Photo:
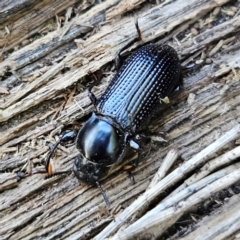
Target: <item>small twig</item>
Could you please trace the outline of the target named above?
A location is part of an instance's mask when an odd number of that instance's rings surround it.
[[[235,44],[230,46],[226,48],[221,52],[226,53],[227,53],[231,51],[233,51],[239,48],[240,46],[240,42],[236,42]]]
[[[61,112],[64,107],[66,102],[64,100],[61,105],[60,104],[60,108],[59,106],[55,111],[54,115],[52,116],[51,121],[55,120],[57,116],[59,113],[60,112]]]
[[[59,145],[58,148],[62,150],[64,153],[69,154],[70,154],[70,151],[68,149],[61,145]]]
[[[0,154],[6,153],[13,152],[17,151],[17,147],[10,147],[8,148],[0,149]]]
[[[223,166],[231,163],[231,162],[239,157],[240,157],[240,146],[214,159],[207,163],[202,167],[198,173],[196,173],[189,178],[180,186],[175,190],[168,196],[162,201],[165,202],[170,198],[187,187],[190,186],[196,182],[200,180],[206,176],[210,173]]]
[[[216,46],[212,49],[208,55],[211,57],[212,56],[220,50],[220,49],[223,45],[224,41],[222,40],[220,40]]]
[[[235,36],[228,38],[224,40],[223,41],[223,45],[227,45],[229,43],[233,42],[236,38],[236,36]]]
[[[168,153],[164,160],[163,161],[158,171],[155,175],[148,187],[147,190],[151,188],[158,182],[166,176],[166,174],[173,164],[177,158],[178,157],[178,153],[176,149],[171,149]]]
[[[74,100],[76,104],[79,108],[81,111],[85,112],[85,111],[80,105],[76,99],[74,97]]]
[[[49,116],[56,112],[56,110],[54,109],[49,111],[48,112],[39,118],[39,120],[43,120],[47,118]]]
[[[165,229],[169,227],[175,222],[185,213],[201,202],[205,200],[210,197],[214,194],[230,186],[236,182],[240,180],[240,169],[238,163],[238,169],[225,175],[212,183],[207,185],[202,189],[198,191],[187,199],[180,202],[176,205],[168,208],[160,212],[156,211],[156,207],[146,214],[140,219],[134,223],[129,227],[111,238],[111,240],[115,240],[120,239],[122,240],[127,239],[134,239],[134,236],[136,236],[142,232],[147,228],[148,230],[152,228],[157,226],[158,230],[158,235],[162,234]],[[197,190],[195,189],[191,189],[191,193]],[[186,192],[185,190],[181,192]]]
[[[74,94],[75,95],[77,87],[76,89],[76,85],[69,95],[66,103],[64,107],[65,109],[68,105],[69,106],[73,99]]]
[[[21,78],[19,76],[15,70],[12,70],[12,74],[18,79],[18,81],[22,82]],[[22,85],[22,84],[21,83],[21,85]]]
[[[52,131],[50,132],[49,137],[50,139],[54,139],[54,137],[56,134],[60,134],[64,126],[62,125],[59,126]]]

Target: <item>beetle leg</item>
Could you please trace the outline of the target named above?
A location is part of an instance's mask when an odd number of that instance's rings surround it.
[[[21,170],[16,172],[17,176],[17,180],[18,182],[22,180],[22,179],[27,177],[27,176],[31,175],[32,171],[33,165],[32,161],[29,158],[27,162],[21,169]]]
[[[129,143],[130,147],[137,151],[138,155],[138,156],[135,160],[134,167],[137,167],[139,162],[140,157],[141,159],[140,147],[139,143],[138,143],[132,139],[130,139]]]
[[[175,96],[174,95],[175,93],[180,91],[183,85],[183,74],[184,73],[180,72],[180,75],[178,80],[176,84],[173,88],[169,95],[169,97]]]
[[[17,172],[17,180],[19,183],[22,179],[35,174],[47,174],[45,173],[49,174],[45,177],[45,179],[50,178],[57,175],[68,174],[73,172],[70,170],[66,171],[62,171],[54,172],[52,170],[52,165],[53,164],[49,163],[49,167],[48,171],[45,169],[35,169],[31,172],[30,173],[26,173],[22,171]]]
[[[102,188],[99,182],[97,181],[96,180],[96,184],[102,195],[105,201],[107,206],[110,207],[110,205],[111,205],[107,196],[106,195],[106,194]]]
[[[140,147],[138,143],[131,139],[130,138],[129,143],[130,147],[137,151],[138,155],[136,159],[135,157],[135,161],[133,165],[127,165],[123,166],[123,169],[127,174],[130,180],[131,185],[135,184],[134,176],[133,175],[131,171],[131,169],[135,168],[138,165],[140,157]],[[126,140],[128,137],[128,135],[126,135]]]
[[[92,94],[92,88],[93,88],[95,84],[93,82],[88,89],[88,97],[89,97],[91,102],[94,106],[95,108],[97,104],[97,99],[95,95],[94,94],[93,92]],[[95,76],[95,74],[90,71],[92,70],[88,70],[88,72],[87,72],[89,76],[90,76],[93,81],[94,82],[95,82],[99,79]]]
[[[129,170],[125,170],[126,174],[127,172],[128,177],[130,180],[131,185],[134,185],[135,183],[135,181],[133,173]]]
[[[31,174],[31,175],[36,174],[46,174],[47,172],[47,176],[44,178],[47,179],[53,177],[53,176],[65,174],[72,173],[72,170],[68,170],[64,171],[53,172],[52,164],[50,162],[48,166],[48,171],[45,169],[34,169]]]
[[[89,87],[88,90],[88,97],[90,98],[91,102],[94,106],[95,108],[97,104],[97,99],[95,95],[94,96],[94,92],[93,94],[92,91],[93,85]]]
[[[18,182],[19,182],[24,178],[25,178],[34,174],[42,173],[46,174],[44,173],[47,173],[46,169],[40,169],[36,170],[32,170],[34,171],[31,170],[30,172],[25,172],[22,170],[21,170],[16,173],[17,174],[17,178],[16,176]]]
[[[133,174],[131,170],[138,166],[139,161],[141,154],[140,156],[140,151],[138,151],[138,156],[135,160],[135,163],[132,165],[127,165],[123,166],[123,170],[127,173],[128,177],[130,180],[131,185],[134,185],[135,183],[134,175]]]
[[[138,36],[136,37],[125,45],[125,46],[118,51],[116,56],[115,61],[116,69],[119,70],[122,64],[123,60],[121,56],[121,53],[128,48],[134,44],[134,43],[139,41],[142,40],[142,36],[141,31],[138,24],[138,19],[135,19],[135,26],[137,30]]]

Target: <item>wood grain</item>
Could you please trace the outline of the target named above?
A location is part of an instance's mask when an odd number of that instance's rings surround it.
[[[239,123],[240,91],[239,71],[240,65],[240,47],[238,42],[240,26],[239,10],[231,17],[228,12],[235,8],[239,9],[239,3],[226,0],[189,0],[165,1],[158,5],[143,1],[136,1],[128,8],[124,8],[124,1],[108,0],[99,4],[89,1],[89,5],[84,5],[84,9],[72,15],[69,21],[58,28],[38,35],[37,39],[30,41],[24,46],[16,48],[23,40],[32,38],[50,20],[56,24],[55,13],[58,17],[65,16],[68,7],[82,6],[84,2],[74,1],[41,1],[21,0],[18,7],[15,1],[1,1],[0,24],[0,45],[3,58],[0,64],[0,86],[7,90],[0,95],[0,128],[1,132],[0,145],[0,235],[2,239],[91,239],[96,236],[126,208],[145,191],[169,150],[173,148],[177,149],[180,157],[171,171],[205,148]],[[109,215],[105,209],[104,200],[97,189],[79,184],[78,180],[71,174],[46,179],[40,174],[27,177],[20,182],[16,180],[16,171],[21,169],[30,160],[33,164],[33,168],[44,168],[43,163],[52,143],[57,141],[62,130],[66,127],[80,127],[94,109],[87,95],[87,90],[90,80],[87,73],[89,69],[97,76],[99,69],[103,76],[98,85],[92,89],[97,97],[101,96],[115,73],[113,61],[117,51],[137,35],[133,20],[137,16],[144,41],[135,44],[124,52],[124,57],[144,43],[154,42],[161,43],[166,42],[177,50],[182,62],[191,69],[184,69],[183,85],[170,99],[170,104],[164,104],[154,116],[149,127],[151,131],[167,131],[169,142],[162,144],[155,142],[143,147],[143,157],[138,167],[133,170],[136,184],[131,186],[121,165],[102,181],[102,186],[112,204]],[[54,168],[60,170],[71,170],[74,159],[79,152],[71,145],[58,149],[53,160]],[[189,239],[195,234],[199,236],[205,232],[204,225],[212,226],[214,217],[204,222],[199,222],[199,230],[191,234]],[[216,156],[235,148],[235,141],[230,141]],[[222,209],[235,209],[236,203],[227,205]],[[114,18],[115,11],[119,3],[121,12]],[[227,212],[224,216],[230,222],[234,219]],[[33,10],[40,7],[45,17]],[[178,235],[173,233],[167,236],[177,240]],[[218,15],[212,15],[215,8],[220,7]],[[177,183],[169,189],[169,193],[181,184]],[[160,203],[163,196],[158,196],[154,204]],[[6,36],[5,25],[10,29],[10,35]],[[190,28],[197,28],[197,34],[193,35]],[[188,100],[189,94],[194,94],[191,104]],[[222,214],[214,213],[217,219],[221,219]],[[26,33],[22,29],[23,24],[29,29]],[[221,48],[215,48],[221,40]],[[132,222],[126,220],[126,226]],[[217,236],[223,233],[216,231]],[[5,13],[9,7],[9,15]],[[232,234],[240,230],[236,228]],[[118,211],[112,211],[116,207]]]

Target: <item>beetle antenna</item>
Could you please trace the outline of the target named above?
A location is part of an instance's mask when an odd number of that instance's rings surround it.
[[[96,184],[101,193],[102,194],[107,206],[110,207],[111,204],[110,203],[107,196],[106,195],[106,194],[102,188],[98,181],[96,181]]]

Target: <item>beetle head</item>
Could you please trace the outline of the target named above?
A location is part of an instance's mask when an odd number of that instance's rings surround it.
[[[97,186],[103,196],[107,206],[110,206],[110,203],[106,195],[98,181],[100,179],[106,175],[108,170],[105,166],[94,163],[92,163],[86,160],[83,156],[79,155],[75,160],[74,162],[73,171],[76,177],[81,181],[89,185]]]
[[[102,165],[94,163],[89,161],[81,155],[80,155],[75,159],[73,167],[73,171],[76,177],[81,181],[89,185],[97,186],[96,185],[96,181],[98,181],[106,175],[107,173],[108,168]]]

